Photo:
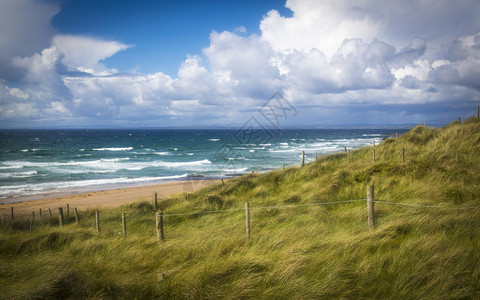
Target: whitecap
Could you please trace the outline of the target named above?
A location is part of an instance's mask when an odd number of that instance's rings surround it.
[[[37,171],[26,171],[24,172],[3,173],[0,173],[0,177],[3,178],[24,178],[31,177],[37,174]]]
[[[154,152],[154,154],[159,155],[168,156],[173,155],[169,152]]]
[[[94,148],[91,150],[98,151],[128,151],[133,150],[133,147],[108,147],[106,148]]]
[[[0,186],[0,198],[4,198],[19,195],[32,195],[45,192],[56,192],[64,190],[70,190],[74,188],[84,188],[82,187],[122,184],[128,184],[148,182],[180,179],[187,178],[188,174],[185,174],[169,176],[153,177],[143,177],[129,178],[125,177],[108,179],[97,179],[73,181],[65,181],[36,184],[27,184],[8,186]]]

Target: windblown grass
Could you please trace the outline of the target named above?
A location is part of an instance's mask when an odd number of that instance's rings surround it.
[[[480,123],[474,118],[462,124],[455,122],[442,129],[416,127],[399,139],[388,139],[376,146],[376,162],[372,162],[372,147],[366,147],[351,153],[351,161],[342,153],[325,156],[302,168],[294,167],[262,174],[249,174],[191,194],[187,201],[180,195],[161,201],[160,205],[165,214],[165,242],[156,242],[152,207],[147,201],[101,212],[101,232],[96,234],[93,211],[81,212],[81,222],[58,228],[54,218],[35,224],[32,233],[21,220],[0,224],[0,296],[6,299],[41,298],[164,298],[168,299],[197,298],[262,299],[397,298],[426,299],[480,298],[480,209],[447,209],[480,205],[479,185],[480,181]],[[377,227],[369,231],[364,201],[327,205],[312,204],[365,198],[367,185],[375,185],[376,200],[408,204],[441,206],[446,208],[412,207],[375,203]],[[249,202],[251,207],[251,239],[245,237],[244,202]],[[127,213],[127,238],[122,237],[121,212]],[[406,163],[401,160],[402,148],[406,149]],[[461,158],[455,161],[458,150]]]

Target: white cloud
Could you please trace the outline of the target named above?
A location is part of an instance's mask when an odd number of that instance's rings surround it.
[[[32,56],[28,57],[15,57],[13,60],[13,65],[26,71],[24,79],[28,82],[35,83],[43,85],[51,85],[51,83],[57,81],[60,77],[56,69],[58,63],[62,56],[62,53],[55,47],[53,47],[44,49],[40,54],[37,53]]]
[[[308,50],[315,48],[325,53],[328,58],[335,53],[345,39],[359,38],[368,44],[375,39],[383,41],[397,48],[402,47],[414,38],[419,37],[436,46],[451,42],[457,37],[460,31],[474,33],[480,28],[480,6],[477,0],[467,0],[453,3],[447,0],[424,0],[390,1],[360,0],[356,1],[342,0],[287,0],[286,5],[293,13],[293,17],[289,18],[280,16],[278,12],[274,10],[270,11],[261,22],[262,39],[272,44],[273,48],[279,51]],[[439,49],[431,48],[432,53],[436,53]]]
[[[331,1],[303,0],[301,1],[287,1],[286,7],[293,11],[293,17],[287,18],[280,16],[278,12],[274,10],[270,11],[262,21],[260,25],[262,32],[262,40],[266,41],[272,45],[274,50],[288,53],[294,50],[301,51],[308,51],[312,49],[317,49],[324,53],[329,58],[334,54],[341,45],[345,39],[360,38],[368,42],[374,39],[377,35],[379,25],[366,13],[360,9],[356,9],[355,5],[349,1]]]
[[[18,88],[11,88],[7,85],[5,81],[0,80],[0,125],[2,120],[15,119],[31,118],[36,116],[40,113],[32,101],[28,101],[29,95],[28,93]]]
[[[56,35],[53,39],[52,44],[59,49],[60,52],[63,53],[62,63],[70,69],[78,71],[85,72],[97,75],[106,75],[116,72],[113,70],[108,70],[101,62],[107,58],[110,57],[120,51],[125,50],[133,46],[126,45],[115,41],[107,41],[86,36],[70,35]]]
[[[11,64],[11,60],[17,56],[23,57],[32,55],[43,50],[50,45],[51,38],[56,33],[50,23],[52,17],[60,11],[60,4],[50,1],[20,0],[1,0],[0,5],[0,78],[11,80],[15,80],[19,78],[20,74]]]
[[[278,70],[271,64],[271,59],[273,52],[267,43],[263,42],[260,38],[254,35],[246,37],[242,37],[227,31],[220,33],[213,31],[210,36],[210,46],[204,49],[204,53],[208,59],[209,63],[214,71],[219,72],[229,72],[231,76],[232,80],[247,80],[252,78],[277,76]]]
[[[11,95],[17,98],[24,99],[24,100],[28,98],[29,96],[29,94],[17,88],[13,88],[9,89],[10,96]]]
[[[150,74],[121,74],[105,66],[103,62],[120,51],[128,50],[131,46],[117,41],[107,41],[96,37],[72,35],[53,35],[51,27],[42,23],[58,11],[58,6],[41,5],[37,2],[20,0],[31,8],[38,4],[45,9],[38,14],[43,43],[32,43],[31,52],[9,59],[16,73],[23,75],[22,85],[9,85],[9,81],[0,81],[0,120],[56,119],[103,122],[130,122],[141,125],[185,125],[171,122],[241,124],[276,92],[280,91],[307,116],[304,120],[315,120],[314,112],[333,123],[331,112],[353,106],[365,108],[349,112],[351,118],[372,115],[367,112],[368,107],[381,107],[385,110],[396,105],[407,106],[434,103],[446,103],[451,105],[480,99],[480,36],[479,5],[469,0],[451,6],[449,1],[414,0],[408,1],[289,0],[285,5],[293,11],[293,17],[284,17],[274,10],[268,12],[260,23],[261,35],[248,35],[244,27],[238,27],[233,31],[211,32],[210,45],[200,54],[188,56],[179,67],[176,79],[161,72]],[[408,114],[408,109],[404,109],[400,118]],[[378,117],[387,114],[378,110]],[[0,42],[6,41],[0,32]]]
[[[480,32],[473,35],[461,36],[450,44],[449,53],[445,60],[437,60],[432,64],[433,68],[430,73],[431,81],[436,83],[459,85],[469,87],[476,89],[480,89]]]
[[[23,71],[24,91],[9,90],[17,97],[23,98],[24,102],[12,101],[9,105],[8,114],[3,116],[10,118],[22,118],[41,119],[60,118],[65,119],[73,117],[96,116],[114,116],[120,111],[119,105],[131,102],[133,98],[137,97],[138,91],[132,82],[121,77],[117,79],[112,77],[105,77],[103,82],[94,76],[102,76],[109,75],[116,72],[105,67],[101,61],[120,51],[130,47],[120,43],[81,36],[74,36],[58,35],[53,38],[52,46],[30,56],[12,58],[12,65]],[[65,69],[90,73],[94,77],[78,77],[78,85],[68,84],[75,79],[62,74]],[[25,111],[21,115],[16,112],[21,110]]]
[[[212,75],[219,83],[217,87],[224,93],[230,93],[230,97],[237,99],[245,97],[264,100],[271,96],[274,92],[282,88],[283,84],[279,78],[280,73],[276,59],[276,54],[269,44],[261,40],[258,36],[254,35],[244,37],[227,31],[219,33],[213,31],[210,36],[210,45],[202,51],[206,57],[211,68]]]

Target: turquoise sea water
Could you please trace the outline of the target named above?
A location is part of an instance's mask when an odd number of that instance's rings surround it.
[[[115,187],[119,185],[132,185],[156,183],[165,181],[210,178],[226,178],[253,171],[263,172],[287,165],[299,165],[302,151],[306,151],[306,162],[314,161],[316,151],[319,155],[351,149],[378,142],[387,137],[405,131],[401,129],[316,129],[250,130],[218,129],[212,130],[152,129],[145,130],[135,129],[117,130],[0,130],[0,199],[29,195],[57,192],[71,192]]]

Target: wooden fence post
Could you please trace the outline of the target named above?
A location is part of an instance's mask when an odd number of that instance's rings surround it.
[[[163,217],[163,213],[162,211],[156,214],[156,226],[157,240],[158,242],[163,241],[164,241],[164,236]]]
[[[97,209],[95,212],[96,228],[97,234],[100,230],[99,217],[99,212]]]
[[[52,217],[52,213],[51,208],[48,208],[49,212],[49,216]]]
[[[402,148],[402,162],[405,162],[405,148]]]
[[[302,151],[302,155],[301,166],[304,167],[305,163],[305,151]]]
[[[75,219],[77,224],[79,224],[79,220],[78,211],[76,207],[74,209],[74,213]]]
[[[374,186],[367,186],[367,207],[368,221],[369,229],[373,229],[375,226],[375,222],[374,203]]]
[[[344,152],[347,152],[347,148],[348,147],[344,146]]]
[[[250,214],[249,203],[247,202],[245,203],[245,207],[246,225],[246,232],[247,238],[250,238]]]
[[[222,186],[223,188],[225,186],[223,177],[221,180]]]
[[[461,125],[461,117],[459,117],[458,120]]]
[[[32,211],[32,220],[35,219],[35,211]]]
[[[15,208],[11,207],[11,220],[15,219],[14,218],[14,209]]]
[[[63,226],[64,225],[64,221],[63,208],[61,207],[58,208],[59,225],[59,226]]]
[[[315,152],[315,160],[319,159],[318,158],[318,152]]]
[[[122,221],[123,237],[125,238],[127,234],[126,229],[126,218],[125,213],[122,213]]]
[[[158,209],[157,193],[156,191],[154,194],[154,199],[153,203],[154,211],[157,211]]]
[[[41,221],[43,218],[42,210],[40,207],[39,209],[39,214]]]
[[[70,212],[70,208],[69,204],[66,204],[67,216],[69,216]]]

